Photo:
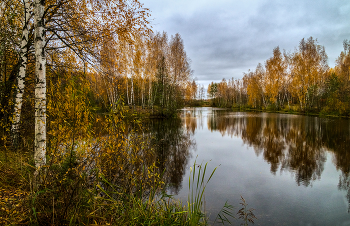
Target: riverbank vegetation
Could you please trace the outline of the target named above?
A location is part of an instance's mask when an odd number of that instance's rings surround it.
[[[318,44],[317,40],[310,38],[301,40],[297,49],[293,52],[281,51],[279,47],[273,48],[273,56],[265,61],[264,65],[259,63],[254,71],[247,71],[242,79],[233,79],[227,80],[223,79],[220,83],[210,83],[207,90],[212,106],[265,111],[274,111],[328,115],[345,116],[350,117],[350,81],[349,77],[350,69],[350,41],[344,40],[344,51],[341,52],[337,60],[334,68],[329,68],[327,61],[327,55],[324,47]]]

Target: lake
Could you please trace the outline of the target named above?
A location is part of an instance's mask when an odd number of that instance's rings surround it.
[[[242,195],[250,207],[255,209],[256,220],[254,225],[350,225],[349,205],[350,201],[350,121],[346,119],[334,119],[285,114],[242,112],[233,112],[228,110],[216,108],[186,108],[181,110],[181,119],[170,120],[154,120],[149,123],[151,132],[154,137],[153,142],[158,157],[159,167],[164,170],[166,181],[169,186],[168,192],[187,202],[188,190],[188,180],[190,169],[196,159],[199,164],[208,162],[208,173],[218,166],[217,170],[206,188],[205,195],[206,210],[210,215],[210,221],[214,220],[217,214],[227,200],[235,207],[235,213],[241,208],[239,204]]]

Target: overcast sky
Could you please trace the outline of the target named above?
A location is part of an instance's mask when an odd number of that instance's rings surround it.
[[[184,41],[186,53],[192,61],[191,67],[198,82],[207,86],[212,80],[217,82],[225,78],[243,78],[243,72],[255,69],[258,63],[263,63],[272,56],[273,47],[279,46],[281,50],[294,51],[302,38],[312,37],[318,40],[318,44],[325,46],[328,57],[328,63],[331,68],[335,65],[335,60],[343,49],[343,39],[350,39],[350,0],[344,0],[213,0],[141,0],[146,8],[151,9],[152,26],[155,31],[166,31],[169,36],[179,33]]]

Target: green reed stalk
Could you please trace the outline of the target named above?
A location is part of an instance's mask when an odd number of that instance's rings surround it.
[[[206,224],[205,214],[203,210],[204,204],[203,206],[203,201],[205,189],[208,183],[216,171],[217,167],[213,170],[211,174],[207,180],[205,180],[205,176],[208,162],[203,166],[203,164],[197,165],[195,161],[189,177],[189,185],[188,208],[188,221],[189,225]],[[197,166],[198,170],[195,170]],[[190,182],[192,177],[192,183]]]

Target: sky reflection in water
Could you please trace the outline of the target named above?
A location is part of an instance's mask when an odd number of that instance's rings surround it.
[[[227,200],[238,209],[240,194],[244,197],[251,208],[256,208],[255,213],[258,219],[254,225],[350,225],[350,215],[348,211],[350,196],[350,121],[343,119],[332,119],[282,114],[229,112],[221,109],[203,108],[187,108],[182,111],[181,126],[158,124],[163,131],[154,134],[163,134],[163,143],[172,147],[170,152],[164,145],[160,152],[169,164],[162,165],[167,169],[169,176],[170,192],[187,201],[189,168],[197,157],[197,162],[204,162],[211,161],[209,171],[220,165],[206,191],[206,208],[211,214],[210,220],[215,219],[217,213]],[[172,153],[167,156],[165,152]]]

